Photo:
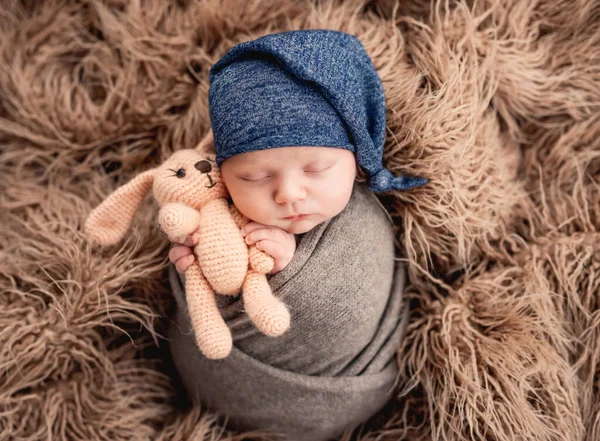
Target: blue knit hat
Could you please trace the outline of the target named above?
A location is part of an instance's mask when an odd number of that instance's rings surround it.
[[[381,81],[372,62],[358,38],[343,32],[327,30],[299,30],[266,35],[255,40],[239,44],[230,49],[210,70],[209,108],[218,165],[232,155],[271,148],[291,146],[322,146],[348,149],[355,153],[357,161],[369,176],[369,186],[372,191],[404,190],[427,184],[427,179],[415,177],[394,177],[382,164],[382,156],[385,139],[386,121],[385,98]]]

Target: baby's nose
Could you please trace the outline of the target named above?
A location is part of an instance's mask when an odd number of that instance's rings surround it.
[[[207,173],[211,171],[212,167],[209,161],[205,160],[202,160],[195,163],[195,168],[201,172],[203,173]]]

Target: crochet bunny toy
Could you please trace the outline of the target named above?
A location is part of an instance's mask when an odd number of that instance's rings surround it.
[[[245,311],[258,329],[267,336],[280,336],[289,328],[290,316],[286,306],[273,295],[265,275],[273,269],[274,259],[255,247],[246,245],[240,230],[249,221],[233,206],[228,203],[228,193],[213,157],[207,153],[213,142],[212,130],[196,149],[187,149],[176,152],[160,166],[142,173],[123,186],[114,191],[104,202],[91,212],[85,224],[86,235],[94,242],[101,245],[115,244],[124,237],[147,192],[151,189],[159,206],[158,221],[162,229],[172,242],[183,242],[186,237],[198,231],[199,243],[193,250],[197,260],[185,271],[185,289],[188,308],[198,347],[207,358],[218,359],[226,357],[232,349],[232,336],[217,307],[215,294],[236,296],[241,290]]]

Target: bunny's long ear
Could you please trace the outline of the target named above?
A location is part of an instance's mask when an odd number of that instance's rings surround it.
[[[111,194],[97,207],[91,212],[86,221],[84,226],[86,234],[93,242],[102,245],[111,245],[120,241],[125,235],[131,223],[136,212],[142,203],[145,196],[152,186],[155,177],[156,169],[152,169],[142,173],[134,178],[128,183],[120,187]]]
[[[196,147],[195,149],[202,154],[213,155],[215,154],[214,137],[212,127],[207,134]]]

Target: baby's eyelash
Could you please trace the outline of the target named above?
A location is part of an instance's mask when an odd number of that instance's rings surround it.
[[[330,169],[331,167],[332,169],[332,165],[326,165],[326,166],[311,168],[309,168],[305,170],[304,171],[308,173],[320,173]]]
[[[249,177],[241,177],[242,180],[248,182],[255,182],[260,181],[266,179],[270,177],[270,175],[266,175],[268,176],[262,176],[257,178],[255,177],[247,178]]]

